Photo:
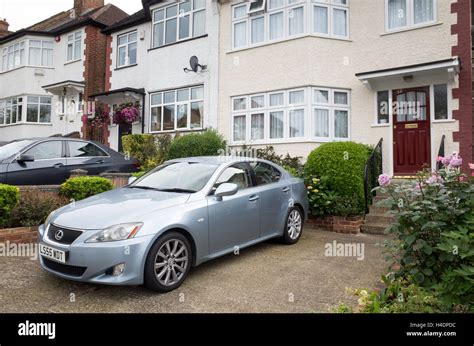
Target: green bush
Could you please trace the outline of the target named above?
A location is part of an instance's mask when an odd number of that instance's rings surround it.
[[[304,169],[305,176],[309,179],[325,177],[328,191],[331,191],[337,195],[340,202],[344,201],[344,203],[339,203],[338,207],[332,211],[332,215],[344,216],[355,215],[364,213],[365,209],[364,180],[364,168],[371,151],[369,147],[365,145],[352,142],[335,142],[322,145],[310,153]]]
[[[67,198],[60,196],[56,193],[39,191],[38,189],[31,188],[21,192],[19,204],[13,209],[9,222],[9,227],[30,227],[39,225],[43,223],[51,212],[68,204],[69,200]]]
[[[214,130],[208,130],[202,133],[195,133],[184,135],[174,139],[170,146],[166,159],[168,160],[187,157],[210,156],[219,156],[226,147],[226,142],[218,132]]]
[[[256,149],[246,145],[244,145],[236,151],[239,152],[248,153],[244,156],[255,156],[260,159],[269,161],[279,165],[286,169],[291,174],[296,177],[301,177],[304,175],[302,173],[303,165],[301,162],[302,157],[292,157],[287,152],[286,156],[277,154],[273,146],[267,146],[263,148]]]
[[[324,176],[320,179],[316,178],[307,179],[306,184],[308,192],[308,199],[310,207],[311,214],[317,216],[334,215],[334,211],[336,199],[338,198],[337,194],[329,189],[328,182],[329,178]]]
[[[3,227],[8,222],[11,213],[14,208],[18,203],[20,194],[19,189],[16,187],[3,184],[0,184],[0,226]]]
[[[85,176],[87,177],[81,177],[71,178],[61,185],[60,191],[60,195],[68,198],[77,201],[102,193],[113,189],[114,187],[111,181],[105,178],[99,177]]]
[[[145,134],[133,134],[131,135],[123,136],[122,139],[124,151],[127,155],[138,160],[143,171],[146,172],[161,164],[165,159],[168,150],[173,140],[170,134],[157,135]]]

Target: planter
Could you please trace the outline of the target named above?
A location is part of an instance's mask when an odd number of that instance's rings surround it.
[[[6,243],[7,241],[11,243],[17,243],[17,244],[21,243],[25,244],[30,243],[36,243],[38,240],[38,225],[33,227],[25,227],[5,229],[0,229],[0,243]]]
[[[323,217],[310,217],[307,221],[308,224],[318,228],[322,228],[337,233],[356,234],[360,233],[360,228],[364,223],[364,216],[352,216],[348,217],[336,216],[325,216]]]

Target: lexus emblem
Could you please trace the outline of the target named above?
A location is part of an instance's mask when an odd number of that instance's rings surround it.
[[[63,238],[64,234],[65,233],[61,230],[57,230],[59,231],[56,231],[55,235],[55,239],[58,241],[59,241]]]

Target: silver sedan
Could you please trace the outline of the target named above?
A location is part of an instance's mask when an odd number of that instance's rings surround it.
[[[282,168],[270,162],[246,158],[212,157],[177,159],[167,162],[125,187],[70,204],[52,213],[39,230],[40,262],[44,269],[65,279],[94,283],[116,285],[145,285],[151,289],[161,292],[169,292],[182,284],[192,267],[213,259],[273,238],[280,238],[284,244],[295,244],[301,237],[304,220],[308,213],[307,191],[302,180],[293,177]]]

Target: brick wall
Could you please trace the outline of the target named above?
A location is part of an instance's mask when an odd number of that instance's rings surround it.
[[[0,229],[0,243],[6,243],[8,240],[10,243],[23,244],[30,243],[34,243],[38,241],[38,227],[23,227],[25,228],[4,229]]]
[[[337,216],[324,216],[326,217],[310,218],[306,221],[308,225],[316,228],[321,228],[338,233],[355,234],[360,233],[360,228],[364,223],[364,218],[361,216],[341,217]]]

